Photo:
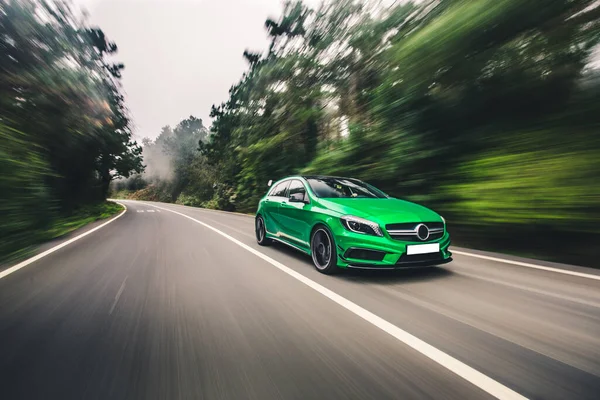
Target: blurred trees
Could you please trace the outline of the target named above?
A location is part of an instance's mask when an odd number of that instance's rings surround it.
[[[117,50],[116,45],[108,41],[101,30],[85,26],[71,11],[66,2],[23,0],[18,1],[0,0],[0,213],[3,217],[0,232],[0,256],[30,242],[38,232],[48,227],[57,216],[71,213],[83,205],[105,200],[110,180],[143,170],[140,147],[132,141],[129,121],[118,82],[123,65],[109,63],[108,56]]]
[[[457,0],[398,2],[388,7],[372,2],[342,0],[311,9],[299,1],[287,2],[282,18],[265,22],[271,41],[267,55],[245,51],[250,70],[231,89],[228,101],[212,109],[213,122],[208,142],[200,147],[208,163],[220,171],[219,183],[228,197],[217,200],[237,210],[251,211],[266,190],[266,181],[299,172],[349,175],[364,179],[393,195],[422,202],[446,214],[458,231],[478,237],[482,226],[495,239],[551,248],[557,236],[575,253],[593,245],[600,232],[600,164],[599,122],[600,86],[592,55],[600,40],[600,8],[595,0],[500,0],[492,2]]]

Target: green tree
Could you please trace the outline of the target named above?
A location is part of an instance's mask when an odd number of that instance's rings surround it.
[[[11,212],[10,228],[2,228],[3,244],[0,254],[19,246],[19,236],[28,230],[39,229],[49,225],[58,214],[67,214],[86,204],[105,200],[109,182],[115,177],[142,171],[141,150],[132,139],[127,114],[120,91],[119,81],[122,65],[108,62],[108,56],[117,51],[116,45],[108,41],[100,29],[87,27],[72,13],[68,4],[63,2],[26,0],[16,1],[0,0],[0,129],[1,135],[0,186],[2,190],[2,213]]]

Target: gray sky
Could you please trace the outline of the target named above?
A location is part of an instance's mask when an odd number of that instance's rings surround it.
[[[126,97],[126,102],[135,123],[135,135],[137,139],[158,136],[161,127],[168,124],[173,126],[182,119],[191,115],[201,118],[207,127],[210,123],[209,114],[211,105],[227,100],[229,87],[239,80],[248,66],[242,55],[245,49],[266,51],[268,44],[264,23],[268,17],[278,17],[282,10],[281,0],[72,0],[88,10],[91,23],[99,26],[120,47],[116,59],[126,64],[122,80]],[[319,4],[318,0],[312,0],[307,4]]]

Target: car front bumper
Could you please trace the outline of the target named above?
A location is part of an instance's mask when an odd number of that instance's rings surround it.
[[[377,269],[390,269],[428,266],[445,264],[452,261],[452,255],[449,250],[450,242],[450,235],[445,231],[443,236],[439,239],[417,243],[401,241],[393,239],[386,234],[382,237],[354,233],[341,228],[341,230],[334,232],[338,255],[338,266],[342,268]],[[439,253],[431,253],[416,255],[406,255],[408,245],[429,244],[431,243],[439,243],[440,247]]]

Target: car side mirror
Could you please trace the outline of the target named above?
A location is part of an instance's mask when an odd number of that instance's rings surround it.
[[[304,199],[305,194],[303,193],[292,193],[289,198],[289,202],[298,203],[303,203],[305,202]]]

